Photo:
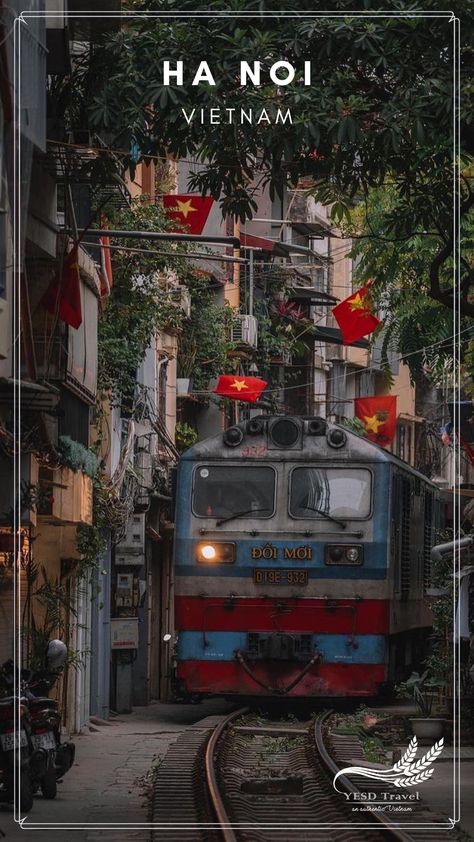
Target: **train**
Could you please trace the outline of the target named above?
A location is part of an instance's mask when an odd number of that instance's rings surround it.
[[[194,445],[181,456],[177,474],[174,557],[174,687],[179,698],[204,696],[288,698],[380,697],[422,663],[429,646],[431,618],[426,592],[430,582],[430,553],[442,515],[439,490],[431,481],[396,456],[347,428],[318,417],[258,415]]]

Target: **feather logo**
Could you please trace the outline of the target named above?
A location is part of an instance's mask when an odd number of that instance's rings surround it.
[[[385,770],[354,766],[346,767],[338,772],[333,779],[333,787],[338,792],[343,792],[336,787],[336,780],[341,776],[359,776],[389,783],[398,788],[410,787],[425,782],[430,779],[434,771],[431,767],[434,762],[441,753],[444,746],[444,739],[442,738],[438,741],[419,759],[415,760],[418,747],[417,738],[413,737],[401,759],[391,767]]]

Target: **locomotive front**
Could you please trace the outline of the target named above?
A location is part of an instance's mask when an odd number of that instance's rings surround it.
[[[389,455],[363,438],[321,419],[259,416],[197,444],[183,455],[179,466],[176,513],[175,568],[176,678],[178,693],[304,697],[376,695],[387,678],[387,637],[389,630]]]

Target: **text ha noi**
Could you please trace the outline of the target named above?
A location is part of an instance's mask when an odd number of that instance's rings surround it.
[[[194,122],[211,124],[232,123],[280,124],[293,123],[291,108],[284,109],[272,106],[267,108],[220,107],[180,109],[188,125]],[[257,61],[241,61],[238,76],[236,80],[241,87],[251,86],[258,87],[271,83],[279,88],[295,83],[307,86],[311,85],[311,61],[304,61],[301,68],[297,68],[288,61],[279,60],[270,65]],[[166,60],[162,62],[162,86],[183,86],[189,84],[193,87],[203,84],[216,87],[216,77],[207,61],[201,61],[193,72],[188,73],[183,59],[173,62]]]

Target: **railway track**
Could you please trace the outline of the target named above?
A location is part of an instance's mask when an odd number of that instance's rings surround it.
[[[153,801],[154,842],[291,842],[296,839],[302,842],[326,842],[337,833],[338,842],[392,842],[419,842],[453,840],[453,833],[441,819],[423,808],[422,803],[416,801],[416,810],[406,813],[364,810],[364,793],[401,792],[389,784],[363,778],[338,778],[338,786],[344,793],[335,792],[332,781],[337,771],[348,765],[356,765],[365,758],[358,737],[340,735],[331,731],[331,711],[320,714],[314,722],[266,722],[255,724],[245,718],[246,709],[240,709],[225,717],[209,717],[186,731],[170,749],[156,776]]]

